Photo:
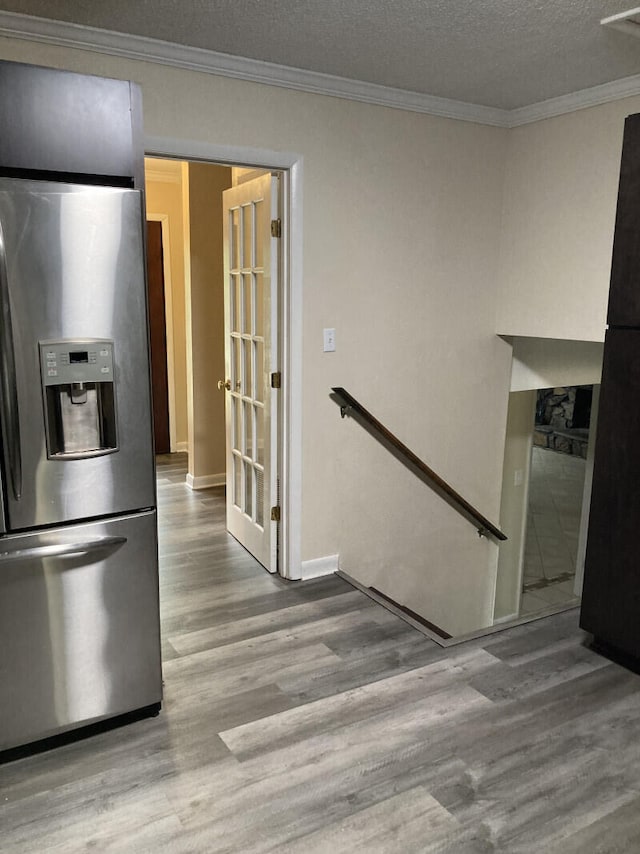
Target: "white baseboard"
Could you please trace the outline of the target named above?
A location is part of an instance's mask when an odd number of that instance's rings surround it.
[[[188,442],[178,442],[180,443],[176,443],[175,447],[172,452],[179,453],[187,453],[188,451]]]
[[[186,483],[189,488],[193,490],[200,490],[225,485],[226,481],[226,475],[224,472],[217,474],[193,477],[189,472],[186,476]]]
[[[338,571],[339,567],[339,554],[330,555],[315,559],[303,561],[301,565],[301,572],[300,579],[307,580],[332,574]]]
[[[515,620],[520,616],[518,611],[499,618],[494,619],[493,624],[497,625]]]

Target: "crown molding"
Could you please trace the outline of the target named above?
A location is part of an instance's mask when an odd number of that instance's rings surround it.
[[[636,37],[640,36],[640,26],[636,20],[640,15],[640,6],[636,8],[601,19],[600,24]]]
[[[640,94],[640,74],[523,107],[509,110],[473,104],[285,66],[139,36],[0,10],[0,36],[101,53],[141,61],[151,62],[188,70],[381,106],[504,128],[512,128],[609,102]]]
[[[614,81],[509,111],[507,127],[515,127],[554,117],[640,94],[640,74]]]
[[[349,79],[172,43],[150,38],[15,13],[0,11],[0,35],[8,37],[103,53],[135,60],[148,61],[189,70],[306,92],[488,125],[504,127],[508,124],[508,111]]]

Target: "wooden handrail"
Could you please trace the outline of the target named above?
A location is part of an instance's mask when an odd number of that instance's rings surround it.
[[[353,417],[404,464],[419,476],[453,507],[476,526],[479,536],[490,536],[499,541],[507,541],[507,536],[460,495],[367,410],[350,394],[344,388],[334,387],[332,399],[339,404],[343,419],[347,415]]]

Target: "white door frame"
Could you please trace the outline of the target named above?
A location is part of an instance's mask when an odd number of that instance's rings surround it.
[[[231,145],[221,145],[195,140],[144,135],[145,155],[229,165],[250,166],[283,171],[283,218],[288,227],[284,229],[285,244],[282,248],[282,305],[280,310],[282,374],[282,397],[280,431],[282,452],[281,467],[281,498],[282,519],[280,535],[280,575],[289,579],[301,579],[302,475],[302,158],[299,154]]]

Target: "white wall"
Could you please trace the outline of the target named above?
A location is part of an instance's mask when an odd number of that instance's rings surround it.
[[[532,390],[510,393],[505,444],[500,526],[509,539],[500,546],[497,578],[494,617],[497,622],[518,615],[522,585],[522,568],[525,542],[533,433],[536,401],[536,393]]]
[[[599,342],[528,338],[514,338],[513,343],[513,358],[511,378],[511,392],[533,389],[549,388],[557,386],[599,384],[601,377],[604,344]]]
[[[302,558],[306,560],[338,553],[345,570],[455,632],[490,621],[497,551],[426,488],[409,478],[393,459],[385,460],[390,479],[381,481],[374,442],[355,425],[343,422],[329,396],[331,385],[345,385],[488,517],[498,518],[503,439],[511,348],[495,336],[495,297],[506,131],[438,118],[50,46],[2,40],[3,57],[132,79],[143,86],[145,134],[298,152],[304,161],[303,500]],[[322,353],[322,328],[337,328],[337,352]],[[460,591],[469,589],[468,605],[461,608]],[[377,501],[378,490],[395,500]]]
[[[613,233],[624,120],[628,114],[640,111],[640,98],[634,97],[513,129],[509,135],[505,176],[505,197],[501,251],[501,296],[497,312],[497,331],[502,334],[603,342],[604,337]]]
[[[223,191],[231,187],[231,169],[198,163],[187,163],[186,170],[188,177],[188,210],[189,230],[187,243],[189,256],[189,274],[186,285],[186,301],[187,381],[189,385],[189,461],[187,483],[195,489],[224,484],[226,463],[225,428],[225,394],[217,389],[217,381],[225,378],[223,235]]]
[[[339,553],[342,568],[455,634],[491,623],[498,549],[389,457],[354,422],[342,421],[328,394],[332,385],[344,386],[489,519],[498,520],[512,347],[494,333],[602,340],[624,105],[619,103],[509,131],[73,50],[2,39],[0,45],[5,58],[136,80],[143,86],[146,135],[247,147],[247,162],[255,163],[254,148],[296,152],[303,160],[304,277],[302,558],[308,560]],[[337,352],[322,354],[322,328],[337,329]]]

